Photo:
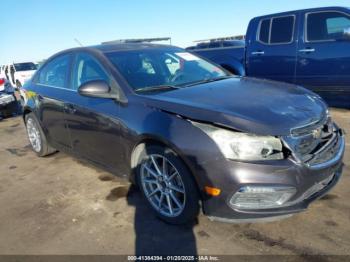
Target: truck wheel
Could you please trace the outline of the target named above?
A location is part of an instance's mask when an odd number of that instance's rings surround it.
[[[170,224],[184,224],[192,221],[198,216],[199,210],[199,202],[200,200],[197,188],[192,176],[183,162],[173,151],[168,148],[157,146],[148,146],[141,152],[138,163],[136,175],[138,184],[145,198],[150,206],[159,218]]]
[[[33,150],[37,155],[41,157],[54,153],[56,150],[49,145],[40,125],[33,113],[30,113],[25,116],[25,121],[27,133],[30,142]]]

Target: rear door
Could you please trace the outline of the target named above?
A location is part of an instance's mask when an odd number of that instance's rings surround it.
[[[48,139],[51,144],[59,149],[60,148],[71,149],[70,136],[64,118],[64,100],[71,95],[71,91],[67,87],[69,79],[69,75],[71,60],[71,54],[64,54],[54,58],[45,65],[38,73],[38,74],[34,80],[38,94],[39,106],[38,111],[39,119]]]
[[[247,58],[246,63],[246,71],[248,76],[270,79],[287,82],[294,82],[296,60],[296,51],[297,45],[295,40],[297,35],[297,28],[298,14],[287,14],[282,16],[278,15],[270,17],[259,18],[255,23],[255,27],[251,27],[250,31],[257,32],[250,35],[247,44],[247,50],[246,54]]]
[[[348,105],[350,108],[350,38],[343,32],[347,32],[350,28],[350,15],[338,10],[332,10],[324,11],[309,12],[303,13],[303,34],[299,37],[298,56],[296,72],[296,82],[299,84],[309,88],[323,97],[329,104],[337,106]]]

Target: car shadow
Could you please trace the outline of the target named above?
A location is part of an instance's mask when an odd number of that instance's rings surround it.
[[[195,256],[197,253],[196,239],[193,230],[193,228],[197,222],[196,221],[190,224],[182,225],[170,225],[157,218],[142,195],[140,191],[136,186],[132,185],[130,187],[126,197],[129,205],[135,207],[134,228],[136,237],[135,244],[135,255],[191,255]]]

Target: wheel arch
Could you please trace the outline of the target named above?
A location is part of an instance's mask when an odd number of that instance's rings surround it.
[[[211,60],[218,64],[222,67],[230,72],[239,76],[245,76],[245,70],[243,62],[241,59],[237,59],[237,58],[231,55],[227,55],[223,56],[224,55],[218,55],[220,56],[213,57],[209,60]]]
[[[28,114],[33,112],[30,108],[26,107],[23,109],[23,114],[22,115],[24,123],[25,121],[26,115],[28,115]]]
[[[202,191],[195,175],[195,169],[191,166],[190,161],[186,159],[179,148],[165,140],[159,137],[151,135],[143,135],[138,141],[133,148],[130,155],[130,161],[131,173],[130,178],[131,182],[136,184],[136,169],[140,155],[142,151],[146,147],[150,145],[157,145],[162,147],[166,147],[173,151],[176,155],[184,164],[188,170],[192,177],[196,185],[199,194],[202,201]]]
[[[232,61],[234,62],[226,62],[220,63],[221,66],[232,73],[239,76],[243,76],[245,75],[245,71],[243,65],[237,61]]]

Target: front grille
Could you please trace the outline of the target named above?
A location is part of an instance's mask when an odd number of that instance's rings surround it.
[[[310,166],[317,165],[328,161],[332,159],[337,153],[340,149],[341,145],[341,132],[338,128],[333,122],[329,116],[328,118],[313,124],[306,127],[294,129],[291,136],[285,140],[291,150],[298,160]]]
[[[323,163],[328,161],[331,160],[340,149],[341,143],[340,137],[339,137],[338,133],[334,133],[332,137],[327,143],[327,144],[320,148],[319,150],[312,154],[312,156],[306,163],[311,166]]]

